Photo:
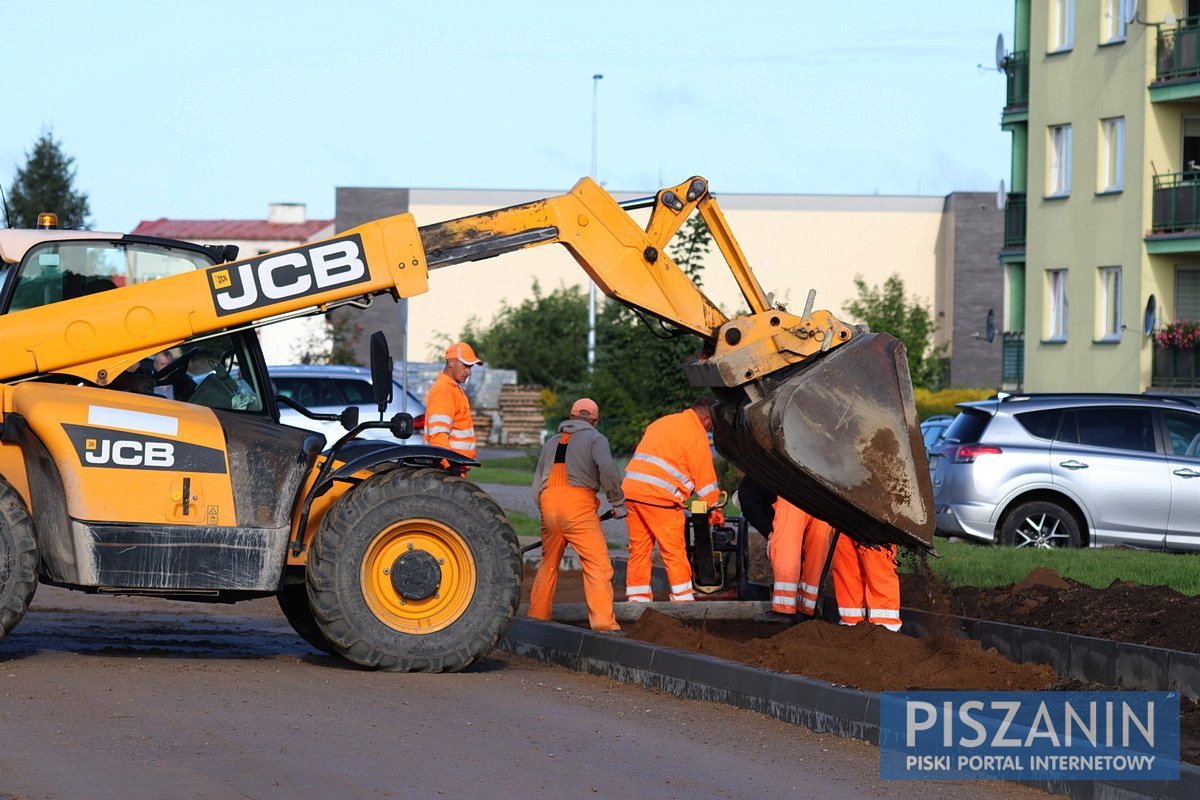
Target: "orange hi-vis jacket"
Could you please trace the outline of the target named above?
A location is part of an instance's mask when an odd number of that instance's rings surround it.
[[[649,425],[626,469],[622,489],[626,499],[659,506],[682,507],[693,493],[712,505],[719,499],[719,489],[707,433],[695,410],[687,409],[682,412],[662,417]]]
[[[476,438],[470,406],[466,394],[459,384],[443,372],[439,374],[428,394],[425,411],[425,443],[451,449],[468,458],[474,458],[476,454]]]

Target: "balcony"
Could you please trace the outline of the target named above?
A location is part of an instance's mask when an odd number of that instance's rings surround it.
[[[1007,88],[1006,105],[1004,110],[1006,114],[1027,109],[1029,98],[1029,51],[1015,51],[1004,58],[1004,70],[1007,76]]]
[[[1151,388],[1200,388],[1200,358],[1200,351],[1193,347],[1160,347],[1156,345],[1153,349]]]
[[[1179,173],[1153,176],[1153,191],[1151,229],[1145,240],[1148,254],[1200,253],[1200,170]]]
[[[1151,101],[1158,102],[1185,101],[1200,98],[1200,17],[1189,17],[1182,20],[1174,27],[1160,29],[1157,38],[1155,79],[1150,88]]]
[[[1026,208],[1027,202],[1025,193],[1008,193],[1004,211],[1004,250],[1024,249],[1026,245]]]

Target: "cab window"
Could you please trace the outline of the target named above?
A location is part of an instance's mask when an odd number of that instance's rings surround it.
[[[48,241],[33,246],[24,258],[8,311],[21,311],[116,288],[209,267],[213,262],[201,253],[178,250],[156,245],[98,240]]]

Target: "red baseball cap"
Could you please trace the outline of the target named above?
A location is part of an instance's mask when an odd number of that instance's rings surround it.
[[[481,359],[479,359],[470,345],[465,342],[459,342],[452,345],[446,350],[445,355],[446,359],[457,359],[467,365],[472,366],[478,366],[484,363]]]

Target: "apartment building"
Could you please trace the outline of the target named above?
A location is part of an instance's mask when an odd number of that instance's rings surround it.
[[[1156,347],[1156,339],[1180,323],[1200,320],[1200,0],[1016,0],[1012,47],[997,54],[1009,83],[1000,125],[1012,135],[1012,157],[1000,259],[1005,277],[1001,328],[1004,386],[1027,391],[1200,392],[1195,346]]]

